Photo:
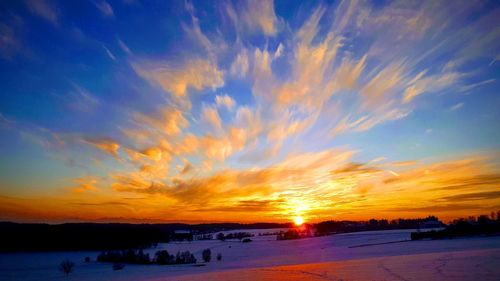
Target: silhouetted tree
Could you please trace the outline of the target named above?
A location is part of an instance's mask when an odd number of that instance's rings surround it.
[[[59,266],[59,270],[65,274],[67,276],[72,272],[75,265],[73,262],[67,259],[61,262]]]
[[[179,252],[176,254],[176,258],[175,263],[178,264],[185,264],[196,263],[197,260],[196,259],[193,254],[188,251],[183,251],[185,252]]]
[[[167,250],[160,250],[162,251],[157,251],[155,255],[155,260],[157,264],[163,265],[170,264],[174,262],[174,257],[170,255],[169,254]]]
[[[225,237],[223,233],[218,233],[216,237],[218,240],[223,241],[225,240]]]
[[[151,262],[149,254],[144,254],[143,250],[141,249],[140,249],[137,254],[136,257],[136,262],[140,264],[149,264]]]
[[[203,250],[202,255],[203,260],[206,262],[210,262],[211,258],[211,250],[207,248],[208,249]]]

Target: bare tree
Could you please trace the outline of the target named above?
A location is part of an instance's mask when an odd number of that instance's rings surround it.
[[[208,249],[203,250],[202,255],[203,260],[206,262],[210,262],[211,258],[211,250],[207,248]]]
[[[72,272],[75,265],[73,262],[68,259],[66,259],[61,262],[59,266],[59,270],[65,274],[67,276]]]

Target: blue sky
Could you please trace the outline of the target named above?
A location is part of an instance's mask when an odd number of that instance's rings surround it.
[[[313,221],[333,217],[364,218],[367,209],[383,217],[401,209],[408,216],[424,215],[433,210],[443,217],[462,212],[483,212],[500,207],[498,154],[499,146],[500,100],[498,96],[500,65],[499,3],[492,1],[375,1],[133,1],[5,1],[0,4],[0,194],[4,207],[2,219],[46,221],[88,220],[229,221],[286,220],[297,215]],[[444,192],[448,182],[474,182],[476,184]],[[33,199],[44,203],[38,209],[25,207]],[[181,207],[186,211],[173,219],[171,209]],[[450,194],[470,195],[449,203]],[[403,207],[420,198],[422,203],[412,209]],[[77,207],[79,212],[70,217],[63,215]],[[340,175],[349,168],[349,177]]]

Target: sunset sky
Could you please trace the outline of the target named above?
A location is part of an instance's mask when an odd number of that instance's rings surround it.
[[[27,222],[113,221],[128,222],[287,222],[298,216],[309,222],[328,220],[437,216],[446,221],[456,217],[489,213],[500,208],[500,1],[196,1],[91,0],[65,1],[0,1],[0,220]]]

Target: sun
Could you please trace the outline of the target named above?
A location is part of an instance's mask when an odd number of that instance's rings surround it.
[[[294,223],[296,226],[300,226],[304,223],[304,219],[300,216],[296,216],[295,218],[294,216]]]

